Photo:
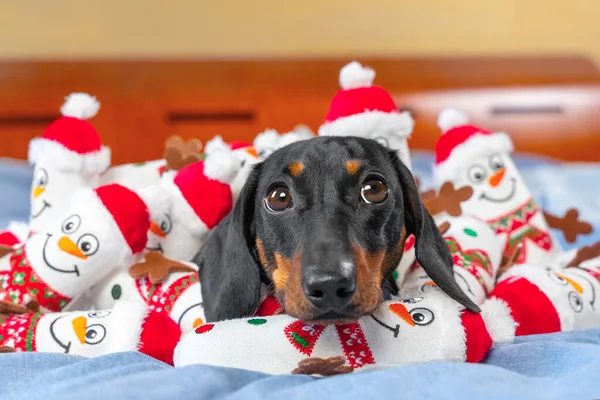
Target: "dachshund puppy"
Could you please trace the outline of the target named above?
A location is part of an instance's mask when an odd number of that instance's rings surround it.
[[[194,260],[198,265],[206,318],[213,321],[250,316],[258,308],[261,282],[268,284],[287,314],[308,322],[326,323],[353,320],[373,312],[384,299],[398,292],[391,275],[401,259],[405,240],[410,233],[416,236],[416,258],[435,283],[450,296],[470,310],[478,312],[479,308],[461,290],[454,279],[452,258],[440,233],[421,202],[413,176],[394,151],[390,151],[373,140],[355,137],[319,137],[294,143],[276,151],[262,163],[254,167],[232,211],[215,229]]]

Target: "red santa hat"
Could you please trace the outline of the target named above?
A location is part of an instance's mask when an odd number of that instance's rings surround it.
[[[461,315],[461,322],[464,329],[466,341],[466,362],[480,362],[495,344],[507,343],[513,341],[515,334],[516,324],[507,305],[502,300],[496,299],[488,299],[481,307],[481,313],[474,313],[468,310],[464,310]]]
[[[110,163],[110,149],[102,145],[101,140],[95,128],[86,120],[95,116],[101,106],[96,98],[84,93],[73,93],[67,96],[61,110],[62,116],[50,124],[39,138],[31,139],[29,146],[29,160],[32,165],[42,161],[55,164],[57,168],[65,170],[88,173],[100,173],[105,171]]]
[[[169,204],[170,214],[181,222],[185,223],[187,228],[192,234],[201,235],[212,229],[231,211],[233,204],[233,197],[230,185],[235,178],[240,168],[240,164],[237,158],[228,145],[224,143],[221,137],[217,136],[206,144],[205,148],[206,160],[196,162],[185,167],[173,174],[165,173],[162,179],[162,192],[159,196],[168,201],[154,201],[155,204]]]
[[[17,245],[26,241],[29,236],[29,228],[27,224],[22,222],[10,222],[10,223],[7,229],[3,231],[0,231],[0,245],[13,246]]]
[[[178,324],[170,318],[168,314],[164,312],[149,311],[146,305],[128,301],[117,301],[112,310],[113,317],[115,321],[113,325],[118,332],[111,344],[111,352],[130,350],[138,350],[142,353],[173,366],[173,356],[174,350],[181,336],[181,330]]]
[[[499,282],[490,295],[493,299],[501,300],[508,310],[517,324],[516,335],[521,336],[526,335],[559,332],[562,326],[560,317],[553,303],[543,291],[537,286],[524,277],[512,276]]]
[[[441,112],[438,118],[438,125],[443,132],[436,144],[436,148],[434,174],[437,181],[441,183],[454,180],[459,172],[476,156],[483,156],[498,153],[510,153],[513,149],[512,141],[506,133],[488,131],[470,124],[466,115],[454,109],[446,109]]]
[[[78,190],[73,196],[71,202],[75,204],[84,204],[91,215],[101,221],[114,221],[113,230],[122,240],[107,244],[114,248],[115,252],[123,249],[123,259],[118,265],[129,265],[133,255],[140,253],[145,249],[147,241],[147,232],[150,227],[150,214],[147,206],[140,196],[131,190],[119,184],[108,184],[92,190],[85,188]],[[122,247],[117,243],[124,243]]]
[[[339,82],[342,89],[337,92],[332,100],[324,123],[319,129],[319,135],[326,136],[364,136],[365,131],[377,131],[392,132],[400,136],[408,138],[413,130],[414,121],[408,112],[399,112],[390,94],[383,88],[373,85],[376,71],[367,67],[363,67],[359,62],[353,61],[342,68],[339,77]]]

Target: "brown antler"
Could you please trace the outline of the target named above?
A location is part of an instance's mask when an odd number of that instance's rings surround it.
[[[164,157],[166,161],[165,171],[172,170],[178,170],[201,159],[202,144],[199,139],[192,139],[186,142],[179,136],[170,136],[165,143],[165,152]]]
[[[575,257],[567,264],[568,267],[572,267],[581,265],[584,261],[592,259],[600,256],[600,241],[590,245],[583,246],[577,250]]]
[[[0,258],[4,257],[6,255],[11,253],[14,249],[13,247],[5,245],[0,245]]]
[[[448,221],[444,221],[441,225],[438,226],[438,229],[443,236],[447,231],[448,231],[451,226],[451,225]]]
[[[12,353],[17,351],[12,347],[8,346],[7,346],[0,346],[0,353]]]
[[[324,359],[322,358],[309,358],[302,360],[298,363],[298,367],[294,369],[291,373],[292,374],[319,375],[324,377],[350,373],[355,369],[349,366],[345,366],[346,360],[344,356],[337,356]]]
[[[0,301],[0,313],[5,314],[24,314],[29,313],[33,310],[30,309],[26,306],[19,304],[14,304],[10,302],[6,301]]]
[[[502,263],[498,270],[497,277],[498,278],[509,269],[513,266],[515,265],[516,261],[520,256],[522,249],[523,244],[522,243],[518,243],[513,253],[510,257],[502,256]]]
[[[593,229],[592,225],[579,219],[579,211],[575,209],[569,209],[562,218],[549,213],[545,211],[543,212],[544,216],[550,227],[561,230],[563,233],[567,242],[573,244],[576,240],[578,235],[583,234],[588,234],[592,233]]]
[[[461,187],[460,189],[456,190],[452,182],[445,182],[442,186],[437,194],[434,190],[427,191],[421,194],[422,200],[426,209],[431,215],[435,215],[444,212],[448,213],[451,216],[456,217],[461,215],[461,203],[469,199],[473,195],[473,190],[470,186]]]
[[[178,272],[195,272],[195,269],[183,263],[166,258],[163,254],[158,251],[151,251],[146,254],[144,261],[133,265],[129,269],[129,275],[135,279],[147,277],[151,283],[159,283],[164,281],[171,273]]]

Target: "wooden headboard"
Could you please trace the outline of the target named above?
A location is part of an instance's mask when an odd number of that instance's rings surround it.
[[[338,88],[338,71],[348,60],[276,60],[269,61],[142,61],[68,62],[0,62],[0,156],[26,158],[28,141],[37,135],[56,117],[64,96],[73,91],[84,91],[95,95],[102,104],[101,112],[92,121],[103,137],[103,141],[113,149],[113,164],[161,158],[165,138],[174,134],[187,138],[197,137],[205,141],[219,133],[227,140],[250,140],[267,127],[286,132],[301,122],[316,130],[322,122],[332,96]],[[410,142],[411,148],[432,150],[439,133],[436,123],[438,111],[452,105],[467,112],[475,123],[494,130],[502,130],[511,134],[518,150],[551,156],[567,160],[600,161],[600,73],[592,62],[584,58],[568,57],[564,58],[459,58],[361,59],[377,71],[376,83],[391,91],[399,108],[411,110],[416,120],[416,127]]]

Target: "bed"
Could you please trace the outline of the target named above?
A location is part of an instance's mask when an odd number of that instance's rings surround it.
[[[493,350],[483,365],[437,363],[402,367],[386,371],[358,374],[327,379],[315,379],[303,376],[285,376],[275,377],[241,370],[196,366],[175,369],[137,353],[121,353],[89,360],[64,355],[42,354],[4,354],[0,356],[0,399],[28,399],[41,396],[60,399],[99,398],[123,399],[142,398],[146,400],[172,398],[182,399],[251,398],[364,398],[368,396],[403,398],[446,398],[531,399],[596,398],[600,397],[600,384],[596,376],[600,367],[600,329],[578,332],[535,336],[519,338],[516,343]],[[574,206],[580,209],[583,217],[595,225],[595,234],[581,238],[574,244],[567,244],[559,233],[558,238],[567,249],[600,240],[600,187],[589,184],[600,177],[600,164],[584,163],[563,163],[556,160],[530,155],[517,155],[516,161],[536,198],[544,208],[559,214]],[[7,194],[0,202],[0,226],[11,220],[25,220],[27,215],[27,203],[31,173],[30,168],[23,162],[5,159],[0,161],[0,193]],[[415,171],[426,187],[431,185],[432,153],[415,150],[413,157]]]
[[[27,220],[31,171],[24,161],[27,142],[56,115],[54,103],[71,90],[94,91],[106,105],[98,118],[98,126],[108,144],[115,148],[115,164],[159,158],[164,138],[169,134],[207,139],[218,131],[227,139],[249,139],[261,129],[272,127],[282,130],[291,129],[294,123],[303,122],[316,129],[336,88],[336,72],[343,60],[319,61],[290,61],[205,63],[201,62],[11,63],[0,64],[0,86],[7,95],[0,99],[0,158],[0,192],[0,229],[12,220]],[[600,398],[600,330],[521,337],[516,342],[493,350],[482,364],[435,363],[322,379],[299,376],[270,376],[246,371],[198,365],[176,369],[137,353],[121,353],[93,359],[51,354],[0,354],[0,399],[30,399],[34,397],[69,399],[112,399],[319,398],[394,398],[529,399]],[[400,108],[412,110],[418,124],[410,143],[415,171],[425,189],[431,186],[432,147],[439,133],[435,127],[435,114],[446,105],[460,106],[474,117],[475,122],[489,128],[509,130],[519,151],[515,159],[536,200],[547,210],[561,215],[570,207],[578,207],[582,217],[594,225],[595,232],[569,245],[559,232],[556,236],[566,249],[600,241],[600,169],[600,74],[591,61],[577,57],[536,59],[431,59],[369,60],[379,73],[378,82],[391,90]],[[46,87],[41,95],[33,89]],[[188,84],[197,74],[199,82]]]

